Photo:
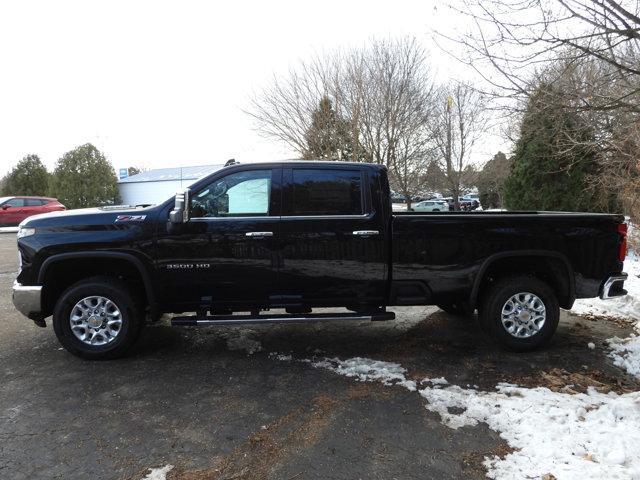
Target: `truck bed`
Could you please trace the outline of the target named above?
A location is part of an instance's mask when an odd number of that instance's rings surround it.
[[[391,276],[398,296],[407,296],[411,304],[415,295],[427,297],[431,303],[446,303],[462,296],[477,295],[475,280],[491,265],[496,268],[513,263],[515,256],[523,265],[523,272],[537,266],[554,269],[567,269],[570,278],[575,278],[575,284],[557,288],[566,290],[562,307],[570,308],[575,298],[597,296],[603,278],[610,274],[623,271],[617,256],[619,238],[616,226],[625,220],[621,215],[585,213],[522,211],[498,212],[393,212],[391,224],[392,233],[391,252]]]

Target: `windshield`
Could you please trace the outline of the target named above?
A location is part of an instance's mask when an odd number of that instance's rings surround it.
[[[4,204],[6,202],[12,198],[14,197],[0,197],[0,205]]]

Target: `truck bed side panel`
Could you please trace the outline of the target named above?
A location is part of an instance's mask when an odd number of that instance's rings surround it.
[[[527,213],[488,213],[420,215],[412,214],[395,214],[392,221],[392,278],[394,282],[422,282],[432,303],[470,299],[480,273],[496,258],[503,257],[548,254],[552,262],[568,264],[576,298],[596,295],[601,283],[608,274],[621,272],[622,266],[617,257],[619,237],[615,227],[624,217],[614,215],[539,213]]]

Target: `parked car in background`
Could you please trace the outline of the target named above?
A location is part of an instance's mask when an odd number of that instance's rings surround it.
[[[0,226],[16,226],[25,219],[31,216],[38,214],[64,210],[67,209],[57,199],[45,197],[17,196],[15,197],[0,197]]]
[[[406,201],[406,197],[403,195],[398,193],[392,192],[391,193],[391,202],[394,203],[405,203]]]
[[[470,196],[459,197],[459,202],[462,210],[469,211],[476,210],[479,206],[479,201]]]
[[[449,211],[449,205],[446,201],[442,200],[428,200],[417,203],[413,206],[411,210],[418,212],[444,212]]]
[[[468,197],[459,197],[458,199],[459,209],[462,211],[471,211],[475,210],[480,206],[478,201]],[[449,207],[449,211],[455,211],[455,202],[452,197],[448,197],[443,199],[448,203]]]

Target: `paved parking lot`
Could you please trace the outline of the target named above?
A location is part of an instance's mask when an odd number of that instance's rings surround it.
[[[167,479],[353,479],[484,478],[483,457],[509,451],[497,434],[483,425],[452,430],[442,424],[438,415],[424,408],[424,400],[404,388],[359,382],[310,365],[308,359],[363,357],[401,363],[410,379],[445,377],[450,383],[490,390],[500,381],[529,385],[546,385],[554,368],[621,388],[638,386],[608,361],[601,348],[605,338],[629,334],[625,325],[562,314],[560,330],[550,348],[529,354],[505,353],[483,337],[472,320],[459,320],[431,307],[396,309],[398,320],[387,322],[176,329],[164,323],[147,328],[132,355],[119,361],[85,362],[60,349],[50,325],[42,330],[15,312],[9,298],[16,269],[15,234],[0,234],[0,478],[15,479],[141,479],[151,467],[174,466]],[[596,349],[587,348],[587,342],[595,342]]]

